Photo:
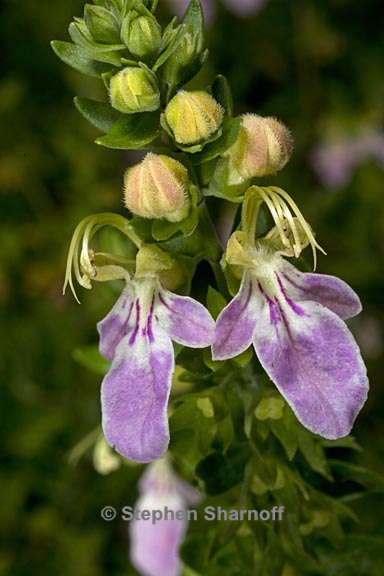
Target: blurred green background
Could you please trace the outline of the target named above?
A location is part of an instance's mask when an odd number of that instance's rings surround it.
[[[0,88],[0,201],[1,411],[2,439],[0,485],[0,575],[25,576],[30,575],[91,576],[134,574],[128,563],[126,527],[116,522],[108,524],[99,519],[102,506],[130,504],[135,496],[135,483],[140,469],[124,469],[103,478],[95,472],[89,452],[75,467],[67,462],[70,450],[99,424],[99,377],[83,368],[72,356],[76,348],[97,342],[95,324],[112,304],[112,295],[103,286],[83,295],[81,308],[70,295],[61,296],[67,246],[76,223],[91,212],[121,209],[121,185],[124,168],[131,159],[124,153],[100,148],[92,143],[97,134],[78,114],[71,102],[75,94],[96,98],[103,94],[100,84],[68,68],[55,57],[48,43],[53,39],[67,39],[66,29],[72,17],[83,12],[80,0],[3,0],[0,6],[1,73]],[[286,188],[300,203],[329,256],[320,258],[319,271],[340,275],[358,291],[364,303],[364,313],[350,325],[364,351],[372,386],[370,399],[355,428],[355,435],[366,451],[358,460],[384,473],[383,422],[384,391],[382,386],[384,310],[384,190],[383,165],[374,158],[384,156],[378,136],[377,149],[353,163],[346,183],[328,190],[320,181],[310,162],[314,148],[331,137],[358,139],[364,131],[382,132],[384,90],[381,0],[271,0],[255,15],[242,19],[218,5],[216,22],[208,29],[207,42],[211,52],[210,62],[197,81],[203,86],[217,71],[226,74],[232,86],[238,112],[251,111],[279,116],[291,127],[297,144],[291,164],[273,182]],[[363,529],[383,533],[383,501],[373,496],[360,507]],[[165,22],[170,13],[165,0],[160,2]]]

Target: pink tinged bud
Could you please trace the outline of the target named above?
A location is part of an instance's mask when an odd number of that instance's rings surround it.
[[[149,153],[142,162],[127,170],[124,181],[125,205],[132,213],[144,218],[159,219],[164,218],[172,222],[182,221],[188,214],[190,205],[189,194],[189,178],[187,169],[179,162],[167,156]]]
[[[177,93],[167,106],[164,117],[167,125],[172,133],[176,142],[183,145],[190,145],[205,141],[216,133],[221,126],[223,119],[224,113],[223,109],[210,94],[202,91],[189,92],[182,90]]]
[[[242,130],[238,139],[229,152],[232,168],[237,175],[239,181],[273,174],[282,169],[289,160],[293,150],[293,139],[287,127],[277,120],[271,117],[264,117],[252,114],[245,114],[242,120]]]

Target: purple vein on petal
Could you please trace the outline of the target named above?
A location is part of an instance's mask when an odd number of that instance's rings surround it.
[[[136,320],[135,327],[129,340],[129,345],[132,346],[135,342],[139,330],[140,322],[140,316],[141,312],[140,303],[138,299],[136,301]]]
[[[258,286],[261,293],[267,303],[269,308],[270,318],[270,323],[274,326],[275,332],[277,337],[279,337],[279,332],[277,328],[281,320],[285,327],[287,334],[291,341],[293,341],[291,330],[288,320],[282,308],[278,299],[271,299],[265,292],[259,281]]]
[[[153,297],[149,314],[147,319],[147,323],[145,328],[143,330],[143,336],[147,335],[149,340],[149,342],[154,343],[153,325],[154,303],[155,305],[155,296],[153,296]]]
[[[287,303],[291,308],[296,315],[301,316],[305,315],[305,314],[302,308],[295,303],[288,295],[279,275],[275,273],[280,289]]]
[[[127,297],[126,292],[123,292],[115,306],[104,319],[97,324],[97,328],[100,336],[100,353],[109,360],[113,360],[116,349],[123,338],[130,333],[132,327],[130,323],[134,304],[131,298]]]
[[[171,308],[164,298],[161,292],[159,292],[158,295],[158,297],[160,301],[167,309],[171,310]]]
[[[260,282],[258,280],[258,287],[263,297],[267,303],[269,307],[270,319],[271,324],[275,326],[280,321],[281,317],[281,313],[280,308],[277,302],[276,302],[269,297],[264,290]]]

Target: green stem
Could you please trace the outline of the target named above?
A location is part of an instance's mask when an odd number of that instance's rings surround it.
[[[218,236],[210,214],[207,207],[207,206],[204,200],[200,206],[200,232],[202,233],[206,247],[206,259],[209,261],[219,262],[221,258],[222,254],[222,250]]]
[[[223,250],[210,214],[205,202],[203,202],[200,207],[200,232],[203,237],[205,252],[205,258],[209,263],[214,274],[218,289],[224,295],[228,295],[227,283],[222,269],[220,263],[222,256]]]
[[[223,201],[221,207],[219,216],[216,223],[216,228],[218,237],[221,244],[224,249],[233,230],[234,225],[237,213],[239,206],[239,204],[227,201]]]

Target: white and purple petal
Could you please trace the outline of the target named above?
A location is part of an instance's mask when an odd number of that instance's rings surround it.
[[[97,329],[100,336],[100,340],[99,349],[101,354],[108,360],[113,360],[116,349],[120,342],[128,333],[132,327],[133,323],[134,309],[134,301],[131,288],[126,286],[119,298],[111,310],[104,319],[97,324]]]
[[[130,552],[132,563],[143,576],[180,576],[182,569],[182,565],[179,555],[179,550],[187,529],[187,518],[186,513],[188,505],[196,505],[201,501],[202,495],[192,486],[177,475],[172,468],[167,457],[150,464],[146,469],[139,482],[139,489],[141,496],[135,506],[135,516],[130,525]],[[139,512],[144,510],[168,510],[168,517],[155,522],[143,520]],[[176,513],[180,513],[177,519]]]
[[[329,439],[335,439],[348,435],[356,417],[366,401],[368,386],[366,370],[357,345],[343,321],[333,312],[316,302],[303,301],[298,304],[294,303],[286,294],[281,294],[279,299],[270,299],[260,287],[259,297],[262,302],[254,336],[254,346],[259,359],[264,369],[292,408],[300,422],[311,431]]]
[[[259,302],[255,294],[254,283],[249,274],[245,273],[238,293],[232,301],[226,306],[217,319],[215,341],[212,348],[213,360],[222,360],[235,357],[245,351],[251,345],[257,321]]]
[[[173,512],[181,511],[180,519],[173,518],[163,519],[154,523],[141,519],[134,519],[130,525],[130,555],[132,563],[142,576],[180,576],[182,568],[179,553],[180,546],[185,536],[187,527],[186,514],[186,506],[183,498],[176,493],[154,492],[142,496],[138,501],[135,507],[136,511],[143,510],[159,510],[163,511],[166,507]]]
[[[298,302],[305,301],[313,301],[321,304],[331,310],[343,319],[347,319],[356,316],[361,312],[362,308],[361,302],[358,296],[348,284],[335,276],[311,273],[303,273],[298,270],[291,264],[284,260],[277,274],[286,291],[294,301]]]
[[[202,348],[210,346],[213,342],[215,337],[215,322],[205,307],[194,299],[177,295],[165,290],[161,290],[158,295],[160,304],[156,311],[159,316],[159,320],[168,332],[171,339],[180,344],[193,348]]]
[[[156,323],[152,323],[149,318],[146,333],[135,329],[122,340],[117,349],[111,369],[103,381],[101,394],[102,410],[102,423],[105,436],[109,444],[125,457],[138,462],[148,462],[156,459],[163,455],[167,449],[169,441],[169,432],[167,414],[167,408],[174,365],[173,347],[170,338]]]

